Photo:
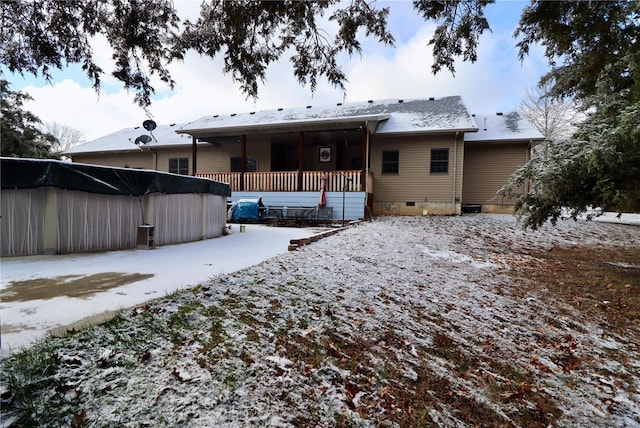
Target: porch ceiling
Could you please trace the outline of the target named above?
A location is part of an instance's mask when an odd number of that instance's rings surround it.
[[[347,139],[351,142],[355,141],[360,142],[362,138],[361,126],[356,127],[336,129],[305,131],[304,146],[323,145],[330,141]],[[294,130],[287,130],[279,132],[260,133],[260,135],[268,135],[268,141],[288,145],[299,145],[298,129]],[[218,146],[226,144],[240,144],[240,136],[236,134],[229,136],[223,136],[207,134],[197,137],[198,142],[210,143]]]
[[[200,140],[204,141],[212,137],[236,137],[240,135],[273,134],[287,134],[300,131],[311,132],[352,130],[360,129],[372,122],[376,124],[389,118],[389,114],[377,114],[354,117],[288,121],[290,122],[242,124],[226,126],[216,126],[193,129],[180,129],[175,132],[194,136]]]

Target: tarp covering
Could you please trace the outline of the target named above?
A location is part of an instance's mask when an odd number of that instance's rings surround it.
[[[265,208],[260,197],[256,199],[240,199],[232,204],[228,214],[228,220],[234,222],[242,220],[247,220],[258,221],[260,217],[260,209]]]
[[[1,184],[2,189],[22,189],[44,187],[54,187],[69,190],[85,191],[91,193],[118,195],[139,196],[152,193],[174,194],[189,193],[210,193],[227,197],[232,194],[228,184],[201,178],[153,171],[99,166],[50,160],[11,158],[0,158]]]

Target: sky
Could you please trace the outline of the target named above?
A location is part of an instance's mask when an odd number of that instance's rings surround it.
[[[390,7],[389,27],[396,40],[395,47],[384,46],[371,38],[362,40],[363,50],[361,55],[343,56],[341,64],[348,80],[344,91],[321,79],[315,92],[297,82],[287,56],[272,65],[268,71],[265,83],[259,86],[259,99],[247,99],[230,77],[222,73],[222,58],[206,58],[190,52],[183,62],[172,64],[169,68],[177,84],[173,91],[158,81],[152,105],[147,113],[133,102],[133,94],[126,92],[117,80],[105,73],[101,93],[97,94],[78,66],[56,70],[51,84],[41,77],[14,75],[5,70],[4,77],[11,82],[11,90],[29,93],[34,99],[24,107],[37,115],[44,123],[56,122],[80,130],[83,141],[89,141],[121,129],[141,125],[144,120],[151,118],[160,124],[189,122],[208,115],[313,105],[325,105],[340,102],[357,102],[372,99],[408,99],[460,95],[472,113],[483,114],[513,111],[524,97],[527,89],[532,89],[549,67],[541,47],[534,47],[524,61],[519,61],[513,35],[522,10],[527,3],[523,1],[500,1],[487,7],[486,12],[492,31],[481,35],[476,63],[457,62],[455,76],[444,70],[435,76],[431,73],[432,55],[428,42],[435,28],[434,22],[425,22],[413,9],[410,1],[379,1],[378,5]],[[113,70],[109,48],[105,40],[95,39],[93,52],[104,70]],[[175,4],[181,18],[197,18],[200,0],[176,0]]]

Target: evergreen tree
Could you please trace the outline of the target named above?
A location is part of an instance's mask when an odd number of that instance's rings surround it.
[[[564,214],[574,218],[594,207],[603,210],[640,211],[640,52],[638,35],[640,31],[640,1],[609,1],[605,2],[536,2],[524,10],[516,36],[524,36],[519,45],[523,56],[532,43],[539,42],[545,46],[552,70],[543,78],[543,83],[553,81],[552,92],[556,97],[572,96],[578,99],[587,115],[585,120],[570,139],[553,143],[545,160],[533,159],[517,171],[507,186],[501,190],[502,195],[517,199],[516,208],[526,227],[537,228],[549,219],[553,224]],[[530,190],[523,194],[520,190],[527,181],[531,183]]]
[[[26,93],[11,91],[7,81],[0,79],[0,112],[1,116],[0,127],[0,141],[1,155],[9,157],[42,158],[58,158],[58,155],[52,152],[52,145],[56,143],[56,139],[53,135],[41,132],[39,128],[41,122],[38,117],[23,109],[23,102],[32,98]]]

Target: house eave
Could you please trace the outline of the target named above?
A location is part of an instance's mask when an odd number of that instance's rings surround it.
[[[533,138],[519,138],[517,139],[494,139],[472,140],[465,140],[464,143],[473,145],[486,144],[530,144],[535,145],[543,142],[544,140],[537,139]]]
[[[369,122],[380,122],[389,118],[390,114],[378,114],[374,115],[355,116],[340,118],[321,119],[286,121],[258,124],[244,124],[231,126],[217,127],[208,127],[189,129],[180,129],[175,131],[179,134],[185,134],[197,137],[210,136],[233,136],[245,134],[246,135],[265,133],[291,132],[298,131],[314,131],[331,129],[336,127],[345,128],[351,127],[356,128],[364,126]]]
[[[443,128],[439,129],[405,129],[397,131],[385,132],[376,132],[376,135],[392,136],[403,135],[422,135],[445,134],[460,133],[473,132],[477,132],[478,128]]]

